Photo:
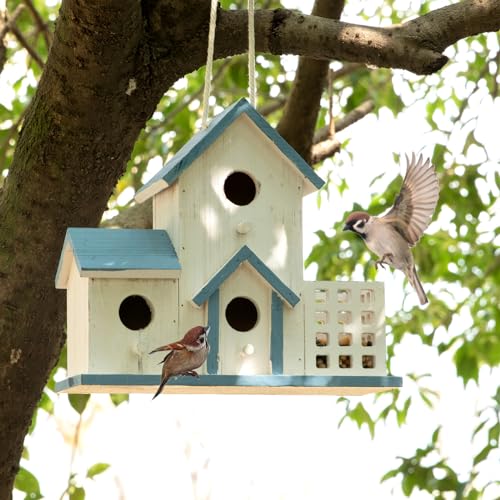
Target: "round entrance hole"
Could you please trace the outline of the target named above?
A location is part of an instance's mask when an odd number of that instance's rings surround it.
[[[152,310],[148,302],[144,297],[137,295],[132,295],[125,298],[121,303],[119,309],[119,317],[124,326],[125,326],[131,330],[138,330],[143,329],[151,323],[152,317]]]
[[[233,203],[239,206],[244,206],[250,204],[254,199],[257,193],[257,188],[255,183],[251,176],[241,171],[237,171],[230,174],[226,179],[224,183],[224,192],[227,198]]]
[[[226,308],[225,313],[226,319],[230,326],[234,329],[241,332],[246,332],[254,328],[258,320],[258,312],[254,303],[246,297],[236,297],[230,301]]]

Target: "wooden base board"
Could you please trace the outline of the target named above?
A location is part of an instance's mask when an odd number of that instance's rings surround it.
[[[322,395],[355,396],[395,389],[402,387],[402,378],[393,376],[328,376],[282,375],[202,375],[198,378],[194,378],[185,376],[172,378],[164,388],[162,393],[169,394],[222,394],[293,395]],[[78,374],[56,383],[56,391],[70,393],[146,393],[155,394],[161,378],[157,375],[115,374]]]

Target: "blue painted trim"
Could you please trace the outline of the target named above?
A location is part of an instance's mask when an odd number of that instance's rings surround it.
[[[208,325],[210,326],[209,341],[210,349],[207,360],[207,370],[210,375],[215,375],[218,371],[219,345],[219,312],[220,310],[219,305],[220,303],[219,294],[218,288],[210,297],[208,301]]]
[[[163,230],[141,229],[122,229],[84,228],[68,228],[66,234],[56,276],[56,284],[60,278],[67,247],[71,248],[79,272],[86,271],[112,271],[135,270],[182,270],[174,247],[167,232]]]
[[[272,371],[273,375],[281,375],[283,372],[283,303],[277,294],[273,290],[272,294],[271,313],[271,353]]]
[[[283,281],[262,262],[248,246],[244,245],[209,281],[192,299],[197,306],[201,306],[244,261],[248,261],[254,268],[282,298],[293,308],[300,300],[300,297],[293,292]]]
[[[326,376],[292,375],[202,375],[198,378],[184,376],[172,378],[167,385],[199,387],[213,386],[218,387],[232,386],[251,387],[332,387],[389,388],[402,387],[402,378],[394,376]],[[143,386],[151,386],[152,391],[160,382],[160,375],[112,374],[79,374],[56,383],[55,391],[63,391],[80,385],[93,386],[122,386],[126,387]]]
[[[241,99],[227,108],[221,113],[212,119],[208,127],[194,135],[155,176],[138,191],[139,193],[161,180],[165,181],[170,185],[206,150],[212,145],[215,141],[242,113],[246,114],[265,135],[269,138],[311,184],[319,190],[325,183],[305,161],[280,135],[250,104],[246,99]]]

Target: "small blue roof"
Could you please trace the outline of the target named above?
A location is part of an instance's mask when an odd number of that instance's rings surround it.
[[[324,182],[304,160],[281,136],[251,105],[246,99],[241,99],[213,118],[207,128],[203,129],[191,138],[157,174],[136,193],[137,201],[142,202],[163,189],[174,183],[184,170],[190,166],[194,160],[200,156],[241,114],[245,113],[266,136],[270,139],[308,181],[317,189],[323,186]]]
[[[193,298],[192,302],[200,307],[242,263],[246,261],[262,276],[275,291],[289,306],[293,307],[300,301],[300,297],[293,292],[272,270],[264,264],[248,246],[244,245],[209,281]]]
[[[173,277],[179,275],[181,267],[175,250],[167,232],[163,230],[141,229],[68,228],[63,247],[56,276],[56,288],[65,288],[69,274],[70,260],[73,257],[81,276],[103,276],[103,273],[113,273],[117,277]],[[143,273],[147,271],[156,271],[158,276]],[[117,275],[121,272],[132,271],[132,273]]]

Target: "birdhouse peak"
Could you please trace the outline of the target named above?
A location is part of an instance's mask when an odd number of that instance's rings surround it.
[[[221,136],[230,125],[242,115],[247,116],[253,123],[274,145],[288,160],[291,165],[303,176],[306,186],[305,192],[306,194],[322,187],[324,182],[305,161],[281,136],[247,100],[242,98],[213,118],[208,127],[198,132],[175,154],[159,172],[136,193],[137,202],[143,202],[173,184],[183,172]]]

